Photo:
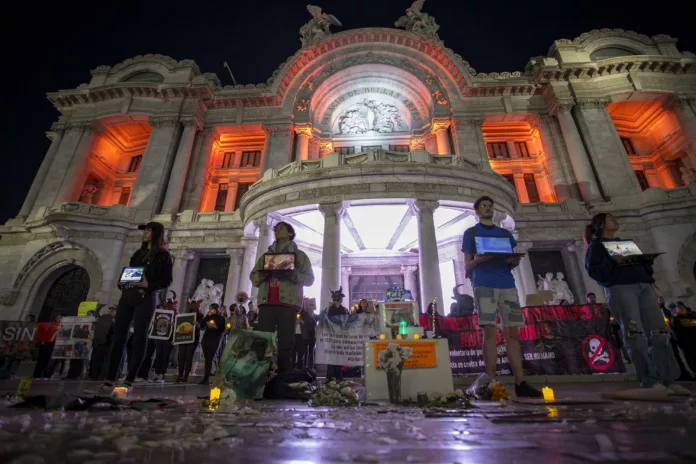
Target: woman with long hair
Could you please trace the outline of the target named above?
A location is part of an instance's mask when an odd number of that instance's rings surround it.
[[[137,227],[143,231],[142,245],[132,256],[129,263],[130,267],[144,267],[143,277],[140,282],[125,285],[119,284],[122,294],[117,307],[113,331],[113,341],[110,351],[108,372],[104,383],[97,389],[97,393],[111,392],[117,377],[123,351],[131,324],[133,324],[133,342],[132,357],[124,383],[125,387],[130,389],[144,359],[149,327],[156,307],[159,291],[168,288],[172,281],[172,257],[166,248],[164,226],[156,221]]]
[[[611,214],[603,213],[594,216],[590,224],[585,227],[584,240],[587,246],[585,266],[590,277],[603,287],[611,312],[620,325],[626,347],[635,369],[635,373],[642,388],[652,388],[664,390],[671,395],[683,395],[690,394],[687,390],[673,382],[679,377],[679,369],[669,345],[670,334],[666,325],[654,291],[653,260],[647,257],[638,257],[632,258],[610,254],[605,245],[609,242],[621,241],[616,235],[620,225]]]

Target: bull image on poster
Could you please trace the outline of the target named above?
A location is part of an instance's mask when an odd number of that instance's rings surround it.
[[[274,333],[243,330],[231,330],[221,360],[217,373],[213,381],[214,386],[220,388],[223,392],[230,389],[234,391],[237,399],[247,400],[262,399],[268,372],[272,364],[272,359],[276,350]]]
[[[158,340],[169,340],[172,334],[174,327],[175,312],[171,310],[161,309],[156,309],[153,318],[150,329],[148,338]]]

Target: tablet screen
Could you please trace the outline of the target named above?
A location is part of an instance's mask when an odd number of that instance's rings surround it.
[[[295,271],[295,253],[268,253],[264,255],[264,271]]]
[[[475,236],[476,252],[480,254],[487,253],[513,253],[512,246],[509,237],[497,237]]]
[[[638,255],[643,254],[635,242],[631,240],[626,240],[624,241],[607,241],[602,243],[607,250],[611,256],[620,256],[624,257]]]
[[[144,271],[144,267],[132,267],[128,266],[124,268],[119,281],[121,283],[136,283],[141,282],[143,277]]]

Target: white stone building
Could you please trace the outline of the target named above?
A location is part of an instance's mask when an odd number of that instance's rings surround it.
[[[90,83],[47,95],[61,115],[47,134],[52,142],[19,215],[0,228],[0,320],[22,319],[29,313],[48,319],[54,313],[75,311],[77,302],[91,298],[114,304],[119,296],[115,280],[141,239],[135,225],[155,219],[165,224],[175,261],[173,288],[180,298],[189,296],[202,276],[226,285],[225,303],[239,290],[252,291],[248,276],[255,259],[270,244],[272,223],[283,220],[295,225],[298,243],[311,256],[318,280],[308,293],[324,299],[330,287],[349,289],[351,303],[364,296],[376,299],[392,282],[414,290],[422,304],[438,297],[441,312],[447,312],[454,283],[465,283],[460,235],[475,222],[470,205],[482,193],[496,198],[499,223],[514,230],[528,255],[515,273],[521,297],[536,291],[538,274],[563,271],[577,301],[588,291],[602,292],[584,271],[583,227],[596,212],[611,212],[621,222],[624,237],[634,238],[644,250],[665,252],[656,262],[657,283],[668,300],[682,299],[694,306],[696,236],[696,55],[678,50],[676,39],[613,29],[591,31],[575,39],[554,41],[546,56],[532,57],[523,72],[479,73],[438,39],[433,18],[416,11],[420,21],[399,20],[404,29],[372,28],[331,33],[321,13],[302,28],[303,46],[263,84],[222,86],[216,74],[202,73],[194,61],[149,54],[92,70]]]

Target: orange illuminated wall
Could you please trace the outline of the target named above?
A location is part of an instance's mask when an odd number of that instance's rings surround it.
[[[243,194],[247,186],[257,181],[261,174],[266,136],[260,125],[240,125],[225,127],[216,127],[221,135],[213,145],[208,170],[206,174],[206,188],[200,210],[204,212],[220,211],[225,212],[231,212],[238,208],[238,195]]]
[[[123,202],[128,202],[137,173],[137,168],[139,164],[135,158],[144,154],[151,132],[150,123],[144,122],[124,122],[104,125],[96,136],[92,148],[92,152],[82,176],[75,181],[80,187],[73,201],[80,201],[103,206],[109,206]],[[108,124],[108,120],[103,123]]]
[[[548,175],[548,171],[538,130],[527,121],[494,121],[488,120],[482,124],[482,131],[490,163],[493,170],[511,180],[517,191],[519,200],[524,203],[532,202],[532,198],[536,194],[540,202],[557,202],[555,194]]]
[[[638,101],[611,102],[608,110],[634,170],[650,187],[668,189],[682,186],[681,174],[679,170],[686,155],[687,142],[676,116],[671,110],[666,110],[661,101]]]

